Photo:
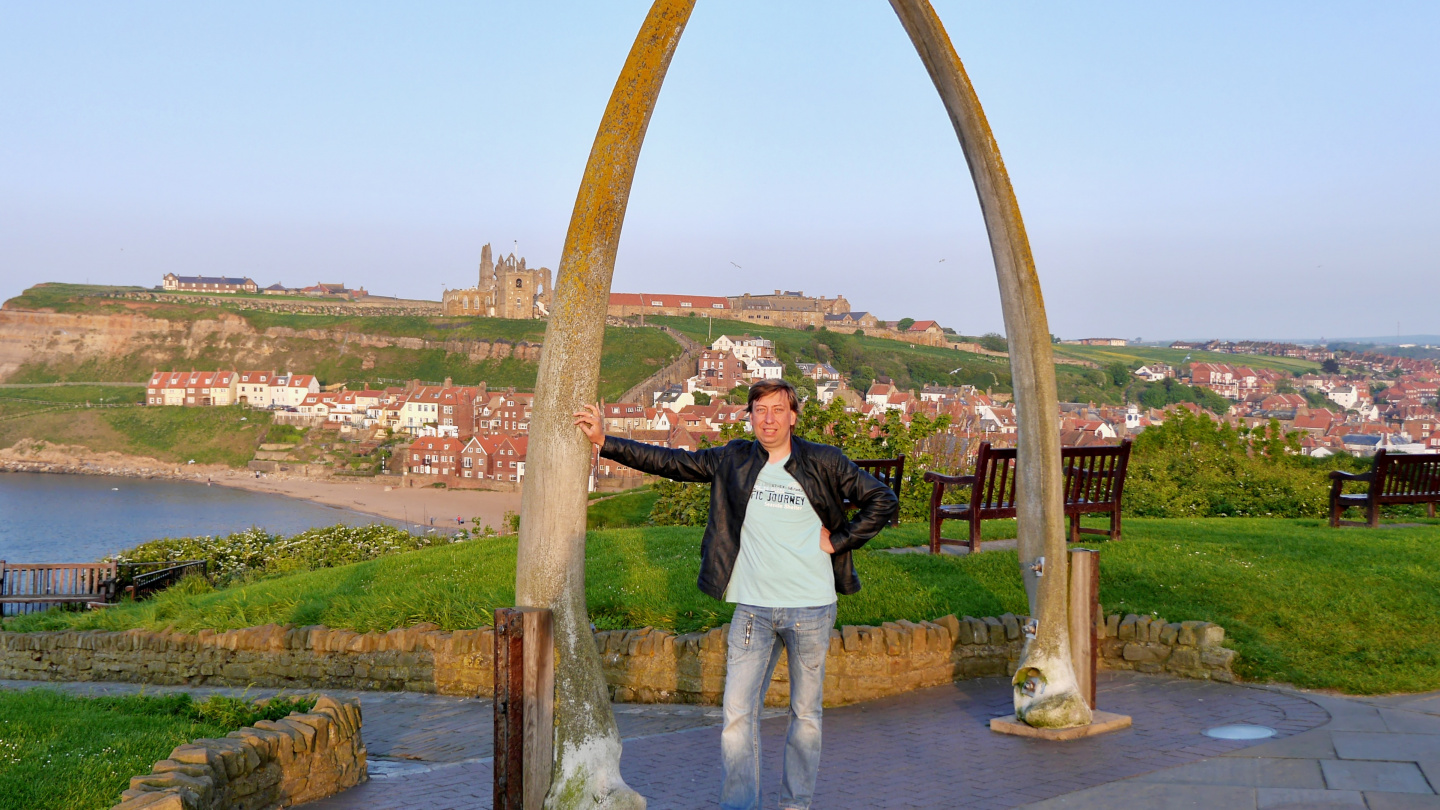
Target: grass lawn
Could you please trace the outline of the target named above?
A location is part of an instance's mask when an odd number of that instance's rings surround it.
[[[43,688],[21,691],[0,690],[0,810],[102,810],[115,804],[133,776],[150,773],[155,762],[168,756],[175,746],[201,738],[216,738],[263,718],[278,719],[293,710],[307,711],[314,701],[280,700],[260,710],[239,699],[217,697],[197,704],[184,694],[119,696],[90,698],[71,696]]]
[[[647,523],[652,508],[660,494],[647,485],[621,493],[605,495],[600,493],[593,493],[587,517],[587,528],[591,530],[642,526]],[[597,503],[596,495],[600,497]]]
[[[1242,677],[1363,694],[1440,689],[1440,521],[1407,529],[1331,530],[1318,520],[1218,519],[1128,519],[1123,542],[1086,544],[1102,548],[1101,600],[1108,612],[1155,614],[1173,621],[1207,619],[1225,626]],[[332,569],[280,575],[214,592],[200,584],[174,590],[150,601],[89,613],[48,612],[6,621],[7,630],[163,628],[171,624],[184,631],[237,628],[268,623],[321,624],[369,632],[430,620],[448,629],[490,625],[492,608],[513,603],[515,539],[508,536],[422,550]],[[685,632],[718,626],[728,620],[732,607],[697,592],[699,528],[648,527],[592,531],[588,537],[587,594],[592,619],[602,630],[650,625]],[[893,619],[929,620],[950,613],[979,616],[1027,612],[1015,554],[1001,551],[965,557],[889,554],[881,547],[923,544],[927,527],[913,524],[886,531],[855,558],[865,588],[840,602],[840,624],[874,624]],[[1013,536],[1013,524],[987,524],[986,539]]]

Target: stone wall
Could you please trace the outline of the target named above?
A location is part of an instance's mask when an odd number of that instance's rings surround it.
[[[361,708],[358,700],[337,701],[322,695],[309,713],[294,713],[278,721],[263,721],[218,739],[201,739],[175,748],[167,759],[156,763],[151,774],[134,777],[115,810],[265,810],[287,807],[328,796],[367,780],[366,750],[361,737]]]
[[[358,633],[315,626],[294,629],[274,625],[217,633],[206,630],[194,635],[151,631],[0,633],[0,678],[40,680],[103,680],[171,684],[422,691],[465,696],[493,694],[493,632],[490,628],[445,632],[428,623],[382,633]],[[888,622],[879,627],[848,626],[832,631],[827,665],[826,702],[841,705],[969,678],[1013,674],[1023,647],[1022,618],[1008,614],[1000,617],[943,617],[933,622]],[[680,635],[651,628],[596,632],[595,637],[612,698],[624,702],[718,703],[724,689],[727,625],[705,632]],[[1222,647],[1224,629],[1205,622],[1167,623],[1163,620],[1116,614],[1095,628],[1103,667],[1231,681],[1234,652]],[[766,700],[783,706],[788,690],[788,671],[783,658]]]

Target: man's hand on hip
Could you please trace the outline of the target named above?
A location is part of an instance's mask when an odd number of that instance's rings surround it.
[[[830,533],[828,529],[822,526],[820,534],[820,547],[825,553],[832,554],[836,553],[830,539]]]
[[[581,429],[583,434],[598,448],[604,446],[605,436],[600,407],[596,404],[587,404],[582,406],[582,410],[574,413],[574,424]]]

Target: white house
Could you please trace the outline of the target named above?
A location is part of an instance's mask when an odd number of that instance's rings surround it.
[[[318,380],[312,375],[303,375],[294,374],[275,377],[270,388],[271,408],[298,408],[308,395],[320,392]]]
[[[1173,368],[1165,364],[1157,363],[1156,364],[1144,365],[1136,369],[1133,373],[1136,376],[1150,382],[1158,382],[1171,377],[1175,376]]]
[[[751,379],[755,381],[766,379],[779,379],[783,377],[784,368],[783,364],[775,360],[762,358],[747,362],[747,370]]]
[[[1335,402],[1347,410],[1354,408],[1360,398],[1360,394],[1353,385],[1342,385],[1334,388],[1326,394],[1327,398]]]
[[[711,349],[717,351],[727,351],[731,353],[738,359],[747,364],[760,359],[775,359],[776,353],[773,342],[767,339],[747,336],[735,337],[723,335],[711,344]]]

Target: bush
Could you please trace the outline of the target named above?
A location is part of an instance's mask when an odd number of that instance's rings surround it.
[[[1298,455],[1298,434],[1283,435],[1278,422],[1254,431],[1243,431],[1179,409],[1162,425],[1148,428],[1136,439],[1128,469],[1124,495],[1124,514],[1143,517],[1253,516],[1260,517],[1320,517],[1328,514],[1329,471],[1336,462],[1320,463]]]
[[[109,558],[121,562],[149,562],[202,559],[209,563],[208,569],[218,582],[225,583],[244,577],[263,574],[334,567],[399,552],[468,539],[468,532],[451,536],[432,534],[417,536],[387,525],[373,524],[366,526],[339,525],[310,530],[288,537],[253,528],[228,535],[162,539],[145,543]],[[181,582],[185,587],[204,588],[204,582],[190,583]]]

